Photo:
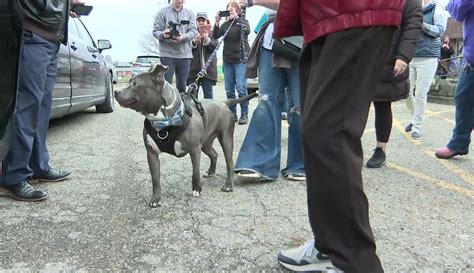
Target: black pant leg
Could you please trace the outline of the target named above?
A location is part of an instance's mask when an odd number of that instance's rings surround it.
[[[308,45],[304,50],[300,62],[301,80],[302,128],[305,164],[307,180],[308,207],[311,226],[316,239],[316,247],[324,253],[328,254],[335,265],[346,272],[383,272],[380,262],[375,252],[376,248],[368,217],[368,202],[363,189],[361,173],[362,159],[361,137],[365,128],[370,103],[373,97],[376,84],[379,80],[381,71],[389,53],[391,40],[395,29],[390,27],[371,27],[343,31],[331,34]]]
[[[378,102],[374,101],[373,103],[375,110],[375,123],[376,137],[378,142],[384,143],[388,143],[390,136],[392,127],[393,119],[391,107],[391,101],[383,101]]]

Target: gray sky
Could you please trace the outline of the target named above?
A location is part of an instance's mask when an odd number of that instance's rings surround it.
[[[136,55],[141,53],[139,47],[138,42],[144,33],[151,33],[154,19],[154,15],[163,4],[167,5],[167,1],[159,0],[84,0],[85,4],[94,6],[93,10],[89,16],[85,16],[81,18],[86,25],[95,40],[102,39],[110,39],[113,48],[102,52],[106,55],[110,55],[114,61],[132,61]],[[213,24],[215,15],[218,10],[224,10],[229,1],[223,0],[186,0],[185,7],[195,12],[205,11]],[[253,30],[265,10],[260,7],[252,7],[247,10],[247,17]]]

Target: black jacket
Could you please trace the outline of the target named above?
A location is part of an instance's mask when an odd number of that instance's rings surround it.
[[[227,35],[224,39],[223,58],[223,62],[234,64],[242,62],[242,44],[245,49],[245,53],[248,54],[250,46],[249,47],[248,36],[250,32],[250,27],[248,21],[239,17],[236,21],[232,26]],[[226,31],[229,27],[232,22],[231,20],[225,22],[219,27],[215,25],[213,31],[214,39],[218,39],[224,35]],[[244,36],[242,40],[242,32]],[[245,59],[248,57],[244,55]]]
[[[47,40],[54,43],[66,43],[67,39],[67,32],[68,14],[71,7],[71,3],[70,0],[19,0],[23,15],[23,29],[33,32]]]
[[[197,77],[197,75],[208,60],[214,51],[217,46],[218,41],[212,38],[212,32],[209,36],[210,40],[209,44],[205,45],[199,43],[195,46],[193,45],[192,53],[193,57],[189,72],[188,81],[192,80],[194,81]],[[204,77],[213,81],[217,81],[217,56],[215,56],[207,69],[207,75]]]
[[[377,84],[374,101],[395,101],[406,98],[408,96],[409,88],[409,69],[407,68],[404,73],[396,77],[392,76],[396,58],[404,61],[408,64],[414,55],[417,42],[422,30],[423,22],[423,18],[420,0],[406,0],[402,21],[400,28],[395,32],[391,48],[392,48],[390,58],[384,67],[381,81]]]

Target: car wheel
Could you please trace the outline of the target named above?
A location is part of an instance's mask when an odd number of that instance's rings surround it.
[[[106,97],[104,103],[97,105],[96,106],[96,111],[100,113],[110,113],[114,111],[114,101],[113,88],[112,77],[113,76],[108,73],[107,74],[107,82],[106,93],[107,91]]]

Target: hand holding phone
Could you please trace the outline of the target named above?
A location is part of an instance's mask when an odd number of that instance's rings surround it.
[[[74,13],[79,16],[86,16],[90,14],[93,8],[92,6],[81,4],[74,4],[71,10]]]
[[[226,11],[219,11],[219,17],[229,17],[230,15],[230,11],[228,10],[224,10]]]

